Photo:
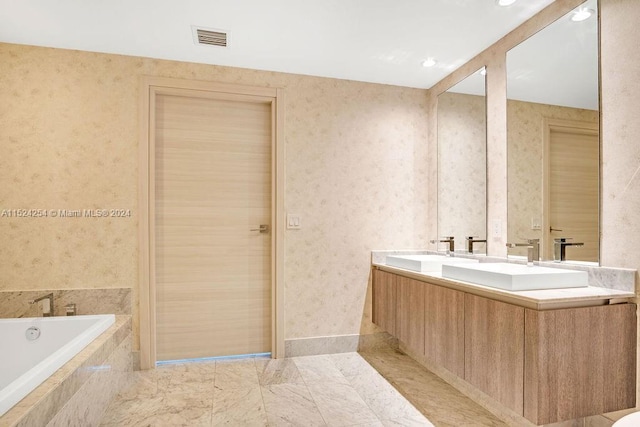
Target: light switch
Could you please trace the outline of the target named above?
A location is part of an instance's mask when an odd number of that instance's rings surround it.
[[[534,230],[541,230],[541,224],[539,219],[537,218],[532,218],[531,221],[531,229]]]
[[[287,214],[287,229],[299,229],[301,228],[300,223],[300,216],[296,214]]]

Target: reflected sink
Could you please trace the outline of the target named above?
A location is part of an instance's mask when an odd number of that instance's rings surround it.
[[[535,266],[507,263],[482,263],[480,264],[450,265],[443,265],[442,272],[442,277],[512,291],[551,289],[579,287],[588,287],[588,276],[587,272]]]
[[[462,258],[437,255],[394,255],[392,256],[387,256],[386,264],[391,266],[419,272],[442,272],[442,265],[473,264],[477,264],[479,261],[475,259]]]

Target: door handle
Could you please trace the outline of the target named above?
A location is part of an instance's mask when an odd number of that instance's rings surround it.
[[[254,229],[250,229],[250,231],[257,231],[261,233],[268,233],[269,231],[269,225],[265,224],[261,224],[259,227],[259,228]]]
[[[560,232],[558,231],[564,231],[561,229],[556,229],[552,227],[550,227],[550,232],[554,232],[556,231]]]

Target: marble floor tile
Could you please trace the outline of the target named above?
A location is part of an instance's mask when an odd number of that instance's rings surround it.
[[[349,382],[380,420],[389,420],[405,418],[421,418],[426,422],[426,418],[403,396],[377,372],[368,374],[352,376],[348,377]]]
[[[304,383],[301,375],[295,363],[292,359],[262,359],[260,360],[256,360],[256,367],[260,385],[264,386],[277,384],[290,383]]]
[[[434,424],[433,424],[423,416],[417,417],[405,417],[394,419],[385,419],[381,420],[384,427],[434,427]]]
[[[209,394],[213,393],[214,378],[216,369],[216,362],[206,361],[208,362],[192,362],[181,364],[172,364],[159,366],[156,370],[158,392],[169,393],[200,393]]]
[[[214,394],[213,403],[212,426],[269,426],[261,390],[256,381],[256,385],[246,385],[242,387],[232,387],[220,388],[217,384]]]
[[[358,375],[364,375],[378,372],[364,359],[357,353],[340,353],[338,354],[333,354],[329,355],[335,365],[342,374],[347,377]]]
[[[375,414],[367,405],[355,389],[348,384],[340,382],[323,381],[321,382],[307,383],[310,393],[327,425],[332,426],[346,426],[363,424],[367,425],[379,425],[380,421]]]
[[[342,374],[333,361],[330,355],[319,355],[315,356],[292,357],[304,381],[308,384],[320,381],[325,381],[338,382],[348,384],[346,377]]]
[[[160,395],[153,397],[125,400],[116,398],[110,406],[102,420],[101,427],[165,426],[211,426],[211,418],[212,397],[195,394],[183,394],[181,395]]]
[[[276,384],[262,387],[262,393],[270,427],[291,426],[310,427],[321,426],[325,426],[326,424],[305,384],[284,383],[286,384]]]
[[[215,378],[214,382],[216,390],[220,389],[239,388],[254,388],[259,387],[259,378],[254,357],[249,359],[237,359],[217,361],[216,366]]]

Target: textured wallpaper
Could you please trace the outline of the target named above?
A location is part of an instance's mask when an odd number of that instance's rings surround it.
[[[508,163],[508,231],[507,238],[509,242],[520,242],[524,238],[542,238],[541,230],[531,230],[531,223],[534,218],[541,224],[542,216],[542,170],[544,119],[560,119],[593,123],[598,124],[599,115],[598,111],[580,109],[510,100],[507,107]],[[526,248],[509,249],[510,254],[527,255]]]
[[[351,334],[376,330],[370,322],[370,304],[366,304],[371,249],[423,248],[427,239],[427,126],[426,91],[375,84],[143,58],[5,44],[0,44],[0,183],[0,249],[0,290],[132,287],[135,327],[138,303],[138,215],[137,196],[139,76],[149,75],[285,88],[286,212],[300,214],[302,229],[285,232],[285,338]]]
[[[486,239],[486,97],[447,92],[438,95],[437,114],[438,174],[438,236],[455,236],[456,249],[466,249],[465,238],[471,235]],[[476,248],[483,253],[485,245],[476,244]],[[441,243],[440,248],[445,247]]]

